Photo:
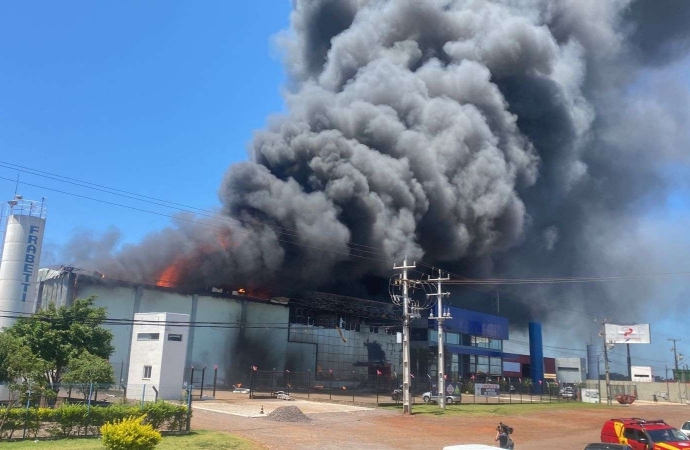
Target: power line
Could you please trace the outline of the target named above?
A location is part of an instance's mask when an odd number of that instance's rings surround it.
[[[0,161],[0,167],[22,172],[77,186],[152,204],[176,209],[181,212],[189,212],[217,220],[230,222],[241,225],[250,224],[265,226],[285,235],[296,238],[300,236],[298,230],[278,225],[268,223],[252,218],[237,217],[231,214],[219,214],[213,211],[106,186],[101,184],[89,182],[4,161]],[[462,285],[509,285],[532,284],[577,283],[613,281],[627,281],[641,279],[685,275],[690,275],[690,271],[671,272],[648,274],[598,277],[594,276],[586,277],[545,277],[523,278],[471,278],[447,271],[446,272],[458,279],[451,279],[446,283]],[[214,226],[206,223],[136,207],[38,185],[31,183],[21,182],[26,185],[111,205],[207,226]],[[345,244],[353,250],[373,255],[387,257],[379,248],[357,243],[349,242]],[[281,242],[344,254],[351,256],[383,262],[389,262],[389,259],[362,256],[305,244],[288,240],[278,240]],[[438,268],[420,260],[420,264],[434,269]],[[232,231],[249,233],[248,231],[233,228]],[[5,177],[0,178],[8,181],[17,182],[15,180]]]
[[[6,162],[0,160],[0,167],[18,171],[89,189],[134,200],[175,209],[182,212],[188,212],[223,221],[227,221],[243,225],[247,224],[267,226],[281,233],[296,237],[300,236],[298,230],[283,226],[264,222],[254,218],[239,217],[228,213],[220,214],[214,211],[187,205],[123,190],[60,175]],[[360,252],[381,256],[385,256],[379,248],[352,242],[347,243],[347,245]],[[28,183],[23,184],[36,186]]]
[[[170,218],[222,230],[229,230],[236,232],[250,234],[250,231],[239,228],[230,228],[213,225],[212,224],[195,220],[140,208],[78,194],[64,191],[44,186],[23,182],[23,184],[76,197],[107,204],[133,210]],[[380,259],[336,250],[329,248],[320,247],[304,243],[287,240],[276,237],[276,241],[288,244],[315,249],[357,258],[386,263],[388,263],[389,259]],[[0,176],[0,179],[14,181],[8,178]]]
[[[470,279],[450,280],[448,284],[471,285],[511,285],[534,284],[552,284],[575,283],[584,283],[614,281],[627,281],[670,276],[685,276],[690,275],[690,271],[680,271],[678,272],[669,272],[633,275],[624,276],[586,277],[537,278],[498,278],[476,279]]]

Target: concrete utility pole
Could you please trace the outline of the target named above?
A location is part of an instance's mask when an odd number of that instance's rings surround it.
[[[408,285],[410,281],[408,279],[408,270],[417,267],[414,263],[408,266],[407,258],[405,258],[402,266],[398,266],[394,265],[394,270],[402,270],[402,276],[401,281],[403,289],[403,378],[403,414],[411,414],[411,408],[410,387],[411,383],[410,372],[410,308],[408,294]]]
[[[439,268],[439,277],[435,279],[428,278],[428,282],[437,282],[437,293],[433,294],[427,294],[427,297],[436,296],[437,298],[437,315],[436,319],[438,322],[438,353],[437,372],[438,380],[437,384],[438,398],[438,404],[440,409],[445,409],[445,382],[444,373],[445,369],[444,354],[443,327],[443,321],[450,318],[450,312],[444,312],[442,302],[443,297],[449,296],[449,292],[443,293],[442,290],[442,281],[446,281],[450,279],[449,277],[442,277],[442,273]],[[433,320],[434,318],[432,313],[429,318]]]
[[[601,335],[603,340],[604,348],[604,354],[605,374],[606,386],[607,404],[611,406],[612,402],[610,384],[610,374],[608,352],[608,343],[606,340],[605,325],[607,321],[606,319],[602,324],[602,330]]]
[[[603,403],[602,402],[601,395],[601,379],[599,375],[597,378],[597,387],[599,400],[599,404]],[[600,373],[601,354],[597,354],[597,371]]]
[[[673,347],[671,350],[673,351],[674,355],[675,370],[674,379],[675,381],[675,376],[677,376],[679,369],[678,362],[678,358],[676,346],[676,342],[682,340],[679,338],[669,338],[666,340],[674,342],[673,343]]]

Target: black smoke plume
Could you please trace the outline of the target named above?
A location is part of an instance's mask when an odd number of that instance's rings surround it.
[[[240,221],[209,220],[206,227],[184,222],[116,255],[111,263],[130,277],[155,278],[173,261],[183,261],[185,282],[198,285],[242,284],[299,289],[334,287],[371,293],[405,255],[471,276],[564,276],[650,272],[638,259],[655,260],[656,250],[641,241],[645,214],[675,188],[665,171],[675,164],[687,165],[688,90],[664,71],[687,55],[690,2],[679,0],[560,0],[424,0],[295,0],[290,29],[277,37],[290,78],[285,115],[274,117],[254,136],[248,161],[230,166],[219,192],[222,215]],[[612,311],[625,300],[630,317],[652,294],[652,286],[587,285],[511,289],[500,312],[524,318],[555,313],[552,302],[592,313]]]

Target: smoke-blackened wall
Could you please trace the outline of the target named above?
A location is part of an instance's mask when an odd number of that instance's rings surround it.
[[[182,280],[201,285],[243,283],[292,287],[367,286],[362,280],[376,280],[406,255],[471,275],[568,275],[628,272],[639,268],[630,256],[655,252],[629,235],[640,232],[641,217],[672,188],[664,171],[675,162],[687,164],[687,152],[678,148],[688,137],[687,90],[676,82],[656,83],[666,67],[687,54],[689,2],[670,0],[657,1],[535,0],[467,1],[440,0],[296,0],[289,29],[277,37],[290,78],[284,115],[272,117],[251,143],[249,160],[230,167],[220,188],[221,215],[234,221],[210,220],[202,227],[181,220],[175,228],[148,237],[140,247],[127,249],[112,260],[117,269],[139,277],[158,277],[171,262],[178,262]],[[602,287],[532,287],[518,296],[544,300],[558,297],[561,304],[590,306],[613,305],[624,295],[633,305],[646,300],[650,290],[613,285]],[[531,304],[523,316],[550,311]]]

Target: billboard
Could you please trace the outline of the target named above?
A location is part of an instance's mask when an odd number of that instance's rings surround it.
[[[621,325],[607,323],[605,326],[605,337],[606,343],[621,344],[649,344],[651,340],[650,335],[650,328],[649,324]]]
[[[481,384],[477,383],[474,387],[475,387],[475,396],[495,397],[499,397],[500,386],[497,384]]]

